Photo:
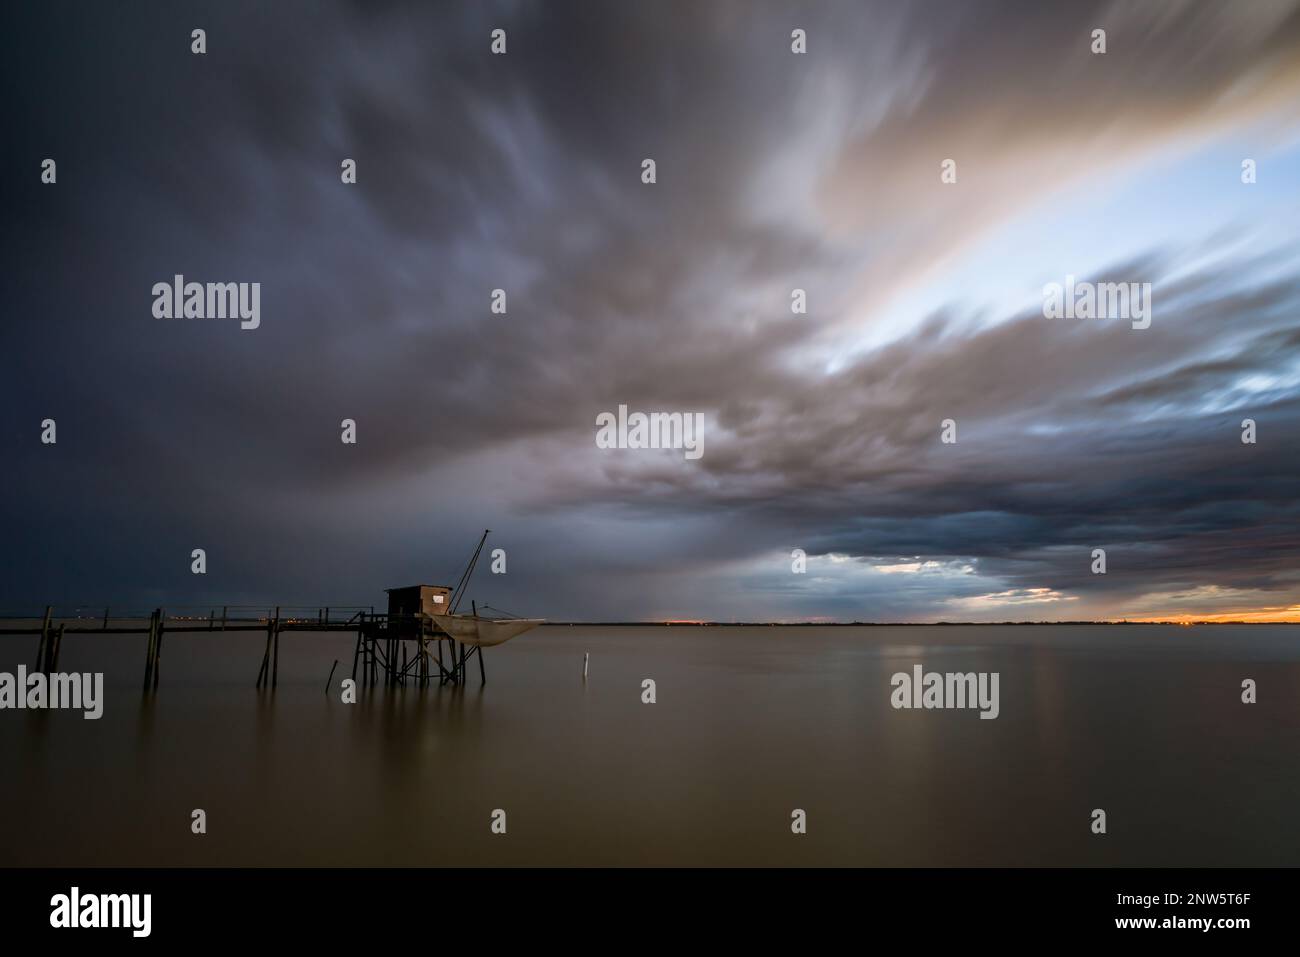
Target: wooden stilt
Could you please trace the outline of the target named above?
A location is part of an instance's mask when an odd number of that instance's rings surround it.
[[[156,613],[152,613],[150,617],[146,654],[146,664],[144,676],[143,690],[147,693],[150,689],[154,663],[154,648],[156,636]]]
[[[50,638],[50,625],[52,613],[52,606],[47,605],[45,609],[40,640],[38,644],[36,659],[36,670],[45,673],[47,649]]]
[[[64,634],[65,624],[60,624],[54,638],[53,645],[53,651],[50,671],[53,673],[58,671],[59,663],[59,656]]]
[[[278,651],[280,627],[280,609],[278,605],[275,611],[274,628],[274,636],[271,685],[273,689],[277,687],[278,681]]]
[[[272,637],[272,620],[268,614],[267,627],[267,634],[264,655],[259,672],[256,685],[259,688],[263,687],[268,674],[270,664]]]
[[[478,646],[476,649],[480,671],[481,680],[481,684],[485,685],[486,681],[483,657],[482,646]]]
[[[364,613],[363,613],[358,625],[357,637],[354,652],[354,657],[351,675],[353,681],[355,682],[357,675],[357,669],[360,658],[362,645],[362,638],[364,630]]]
[[[161,649],[165,627],[165,611],[159,608],[155,613],[157,617],[156,635],[154,646],[154,661],[152,679],[152,685],[155,690],[158,686],[160,671]]]
[[[105,609],[103,623],[103,629],[107,630],[109,622],[109,609],[107,606]]]

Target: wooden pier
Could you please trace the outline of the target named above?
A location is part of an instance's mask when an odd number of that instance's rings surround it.
[[[436,626],[428,616],[375,613],[373,608],[339,607],[257,609],[224,607],[210,610],[206,615],[169,615],[160,607],[146,615],[112,615],[109,608],[91,617],[81,608],[72,616],[57,616],[49,605],[41,618],[0,618],[0,635],[29,635],[38,637],[35,671],[45,674],[57,672],[65,637],[110,634],[138,634],[146,636],[142,691],[150,693],[159,687],[164,639],[168,633],[265,632],[266,640],[255,684],[256,688],[277,688],[280,636],[284,632],[356,632],[351,678],[360,686],[400,687],[410,683],[425,688],[433,683],[459,685],[466,681],[470,662],[477,655],[481,684],[487,681],[480,647],[457,642]]]

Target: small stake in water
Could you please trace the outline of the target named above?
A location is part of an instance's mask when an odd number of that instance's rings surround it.
[[[325,690],[326,695],[328,695],[333,676],[338,665],[339,661],[336,659],[329,675]]]
[[[585,681],[588,675],[589,653],[584,653],[584,662],[583,677]]]

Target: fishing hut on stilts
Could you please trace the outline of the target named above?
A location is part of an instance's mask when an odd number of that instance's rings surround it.
[[[256,680],[256,687],[276,689],[282,632],[354,632],[356,636],[351,678],[360,685],[398,687],[413,682],[422,687],[432,683],[460,685],[466,682],[475,657],[481,683],[487,683],[482,648],[497,645],[540,624],[543,620],[483,615],[474,601],[469,615],[458,612],[490,531],[485,531],[455,587],[420,585],[389,589],[387,613],[376,613],[373,608],[341,607],[255,609],[226,607],[193,613],[167,613],[159,607],[145,617],[137,613],[110,616],[110,608],[88,617],[80,607],[70,616],[57,616],[49,605],[41,619],[0,619],[0,634],[39,636],[34,671],[49,674],[58,671],[65,637],[87,633],[147,635],[143,687],[145,694],[157,691],[160,679],[164,635],[187,639],[202,632],[265,632],[264,652]]]

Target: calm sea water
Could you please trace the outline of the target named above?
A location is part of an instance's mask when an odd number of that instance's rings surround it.
[[[0,712],[2,865],[1300,865],[1300,626],[989,626],[833,628],[542,627],[541,628],[487,654],[488,685],[463,688],[363,689],[359,704],[340,703],[338,681],[350,669],[353,640],[341,634],[286,634],[281,638],[280,687],[274,694],[254,690],[263,636],[168,633],[159,694],[141,699],[144,637],[68,636],[60,668],[106,672],[106,712],[98,722],[73,713]],[[890,706],[890,676],[920,662],[926,670],[1000,672],[1000,717],[981,721],[975,711],[897,711]],[[0,671],[34,660],[35,638],[0,636]],[[1108,834],[1089,833],[1093,808],[1108,812]],[[207,811],[208,834],[190,833],[193,808]],[[791,811],[807,811],[807,835],[791,834]],[[1244,678],[1258,682],[1258,704],[1240,702]],[[507,834],[490,833],[493,810],[506,810]],[[641,703],[645,678],[656,681],[657,703]],[[329,696],[324,685],[334,659],[342,660]],[[582,681],[583,653],[591,653],[589,678]]]

